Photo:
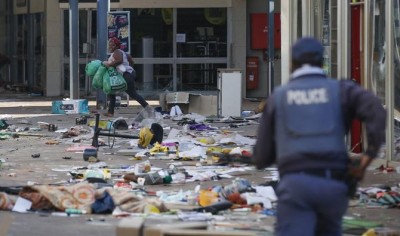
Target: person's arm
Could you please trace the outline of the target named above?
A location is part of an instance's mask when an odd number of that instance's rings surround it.
[[[253,162],[259,170],[260,169],[265,168],[275,163],[276,159],[275,137],[275,133],[274,131],[275,127],[274,122],[275,124],[274,117],[274,106],[272,101],[273,97],[270,97],[262,115],[260,119],[260,124],[258,130],[256,145],[254,147],[252,159]]]
[[[368,166],[369,166],[373,159],[369,156],[365,154],[362,154],[361,157],[358,158],[352,162],[349,168],[349,174],[358,181],[360,181],[364,178],[365,172]]]
[[[112,60],[104,61],[103,60],[103,65],[107,67],[116,67],[121,64],[122,64],[123,60],[123,56],[121,51],[119,50],[115,50],[113,53]]]
[[[129,64],[132,68],[134,65],[134,61],[131,55],[129,54],[125,54],[127,55],[127,59],[129,63]]]
[[[361,156],[358,165],[350,167],[350,174],[358,180],[362,180],[366,169],[377,155],[385,139],[386,117],[386,112],[382,105],[380,99],[371,92],[364,89],[353,82],[349,81],[345,81],[343,82],[347,105],[347,110],[349,117],[359,119],[365,126],[367,140],[367,148]]]

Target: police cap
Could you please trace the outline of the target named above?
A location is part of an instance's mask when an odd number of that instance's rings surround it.
[[[292,48],[292,60],[300,64],[313,64],[311,65],[319,64],[322,62],[323,58],[323,52],[324,50],[322,44],[317,40],[311,37],[305,37],[300,39],[296,42],[295,43]]]

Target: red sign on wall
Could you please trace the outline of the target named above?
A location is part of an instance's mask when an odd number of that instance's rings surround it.
[[[250,18],[251,28],[251,49],[268,49],[268,17],[266,13],[250,13],[251,20]],[[280,28],[281,26],[280,17],[280,13],[274,13],[274,48],[281,48],[281,32]]]

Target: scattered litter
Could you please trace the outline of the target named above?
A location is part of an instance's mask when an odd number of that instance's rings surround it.
[[[31,157],[34,158],[39,158],[40,157],[40,153],[34,153],[36,154],[32,154]]]
[[[50,145],[56,145],[60,143],[58,140],[49,140],[45,142],[45,144]]]
[[[12,211],[22,213],[26,213],[31,209],[32,203],[32,202],[28,200],[21,197],[18,197],[16,202],[13,208],[12,207]]]
[[[103,147],[97,148],[90,145],[95,131],[84,125],[93,123],[89,116],[72,117],[75,126],[64,128],[62,120],[52,119],[52,123],[38,122],[38,127],[10,127],[15,131],[0,133],[0,138],[23,136],[43,137],[43,132],[52,138],[44,141],[48,145],[60,144],[68,146],[65,151],[79,153],[84,159],[75,159],[71,162],[58,159],[60,164],[51,168],[54,174],[43,174],[47,180],[53,180],[50,186],[32,181],[26,181],[25,191],[20,195],[27,201],[17,211],[27,211],[38,202],[32,201],[35,196],[48,196],[49,204],[53,209],[61,209],[51,214],[67,217],[72,217],[82,214],[110,214],[120,216],[140,215],[142,217],[164,217],[168,216],[185,221],[206,221],[210,224],[238,229],[261,229],[256,226],[262,219],[276,216],[277,197],[275,191],[279,178],[278,168],[269,168],[262,170],[266,182],[259,186],[245,178],[256,169],[250,164],[252,151],[256,138],[242,135],[244,131],[237,128],[256,124],[260,114],[245,110],[240,118],[225,117],[227,118],[207,117],[196,114],[184,114],[179,106],[173,106],[171,113],[162,115],[150,110],[143,109],[131,130],[121,130],[121,133],[137,134],[157,121],[164,130],[162,142],[144,144],[145,148],[138,148],[139,140],[115,140],[116,144],[113,148]],[[354,206],[369,208],[398,208],[400,204],[399,187],[373,186],[368,188],[359,188]],[[352,218],[344,221],[345,230],[363,229],[360,235],[368,230],[376,232],[385,232],[382,224],[364,224],[356,221],[355,217],[361,218],[366,215],[352,214]],[[382,165],[374,171],[378,173],[400,173],[400,167],[396,168]],[[166,168],[154,167],[154,160],[165,160]],[[62,149],[58,156],[65,160],[73,159],[72,155],[64,154]],[[195,188],[188,190],[176,189],[189,183],[194,184]],[[9,210],[16,206],[13,200],[2,210]],[[16,173],[6,173],[10,177],[15,177],[21,173],[10,168],[6,171],[16,171]],[[110,128],[115,121],[107,120],[104,128]],[[166,119],[170,119],[176,123],[166,127]],[[16,123],[30,125],[30,120],[22,120]],[[118,158],[125,160],[123,164],[113,163]],[[104,221],[89,217],[86,222]],[[39,158],[41,153],[33,153],[31,158]],[[39,173],[38,169],[33,168],[27,171]],[[214,125],[226,125],[226,130]],[[191,211],[176,211],[174,207]],[[4,154],[12,152],[2,148]],[[0,163],[6,163],[6,159],[0,159]],[[76,162],[80,162],[79,166],[71,166]],[[51,201],[65,198],[67,201]],[[103,140],[99,140],[99,146],[102,146]],[[243,222],[254,219],[251,223]],[[240,218],[242,222],[234,221]],[[204,181],[211,181],[203,185]],[[168,214],[162,214],[169,210]]]

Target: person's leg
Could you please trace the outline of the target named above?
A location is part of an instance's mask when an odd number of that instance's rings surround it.
[[[134,99],[144,108],[148,106],[148,104],[142,96],[137,93],[135,86],[134,79],[134,75],[128,72],[124,72],[123,76],[127,84],[127,91],[128,95]]]
[[[333,236],[338,236],[342,235],[342,217],[346,212],[348,205],[347,187],[344,182],[326,179],[327,180],[321,180],[325,182],[318,185],[318,191],[320,195],[319,201],[317,205],[318,211],[318,219],[317,226],[316,235]]]
[[[108,97],[109,101],[108,112],[110,114],[114,114],[115,105],[116,101],[116,95],[114,94],[109,94]]]
[[[290,174],[285,176],[281,179],[277,189],[278,202],[277,211],[277,222],[275,231],[275,235],[282,236],[294,235],[299,236],[313,236],[315,233],[315,228],[317,220],[313,205],[313,198],[316,196],[310,196],[308,189],[308,185],[313,184],[308,182],[304,177],[304,175]]]

